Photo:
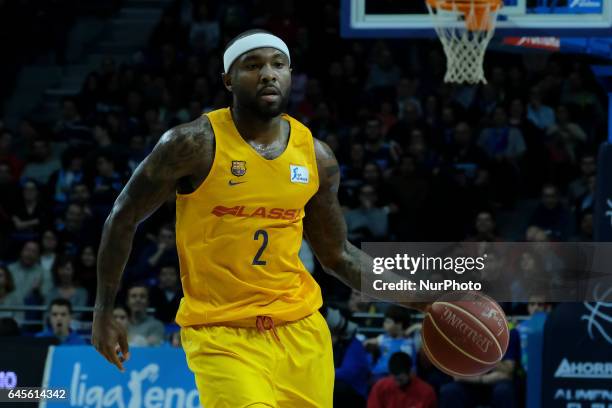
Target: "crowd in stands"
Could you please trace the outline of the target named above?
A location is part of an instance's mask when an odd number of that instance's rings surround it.
[[[288,111],[331,147],[341,164],[342,183],[339,194],[347,222],[349,239],[358,245],[361,241],[592,241],[596,167],[595,152],[605,133],[602,98],[584,61],[561,55],[542,55],[539,65],[528,65],[518,56],[491,52],[486,63],[488,85],[452,86],[442,82],[446,64],[439,43],[430,40],[408,41],[342,39],[339,34],[338,4],[322,0],[298,2],[176,0],[164,13],[147,46],[128,64],[120,65],[110,58],[87,77],[79,94],[63,99],[61,115],[55,123],[36,123],[24,116],[17,128],[0,127],[0,305],[45,305],[50,326],[41,328],[26,323],[41,316],[40,312],[0,312],[5,330],[7,316],[15,319],[26,333],[41,330],[67,344],[82,341],[69,331],[71,319],[87,319],[89,315],[72,309],[92,305],[96,284],[96,259],[102,225],[115,199],[134,170],[166,130],[232,102],[221,81],[223,46],[235,35],[254,26],[268,29],[286,40],[292,53],[293,84]],[[511,407],[521,360],[519,341],[514,342],[498,369],[472,383],[455,381],[432,368],[420,352],[417,321],[386,305],[359,304],[347,288],[312,266],[327,300],[353,312],[377,309],[386,315],[381,336],[367,339],[353,331],[333,332],[339,392],[371,407],[392,407],[415,398],[401,393],[412,389],[423,407],[466,406],[484,388],[493,407]],[[113,315],[127,327],[132,345],[179,344],[173,320],[181,296],[174,228],[174,196],[169,196],[167,202],[139,227],[126,270],[119,303]],[[518,264],[526,274],[542,266],[527,252]],[[499,228],[510,215],[514,228]],[[155,307],[155,316],[147,314],[147,307]],[[522,204],[536,201],[534,208]]]

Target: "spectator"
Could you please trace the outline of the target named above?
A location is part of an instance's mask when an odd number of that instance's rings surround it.
[[[18,198],[19,194],[19,188],[16,182],[17,178],[13,176],[9,163],[0,160],[0,189],[3,193],[0,197],[0,208],[6,213],[18,206],[19,200]]]
[[[54,283],[54,287],[50,291],[46,300],[49,302],[53,299],[65,299],[69,301],[73,307],[83,307],[87,305],[89,296],[88,295],[87,290],[80,286],[75,281],[75,268],[73,259],[66,256],[60,256],[55,261],[52,268],[52,275]]]
[[[97,251],[95,247],[91,245],[86,245],[81,250],[77,262],[77,275],[80,281],[90,294],[94,294],[96,287],[96,273]]]
[[[365,161],[375,161],[383,171],[392,165],[394,161],[390,145],[385,142],[383,133],[382,132],[382,124],[379,118],[373,117],[366,122],[365,135],[365,142],[364,146],[365,150]]]
[[[479,168],[487,166],[487,157],[481,148],[474,143],[472,134],[472,130],[470,126],[467,122],[459,122],[455,127],[453,134],[453,141],[447,149],[444,158],[447,165],[464,170],[469,178],[475,178]]]
[[[578,233],[571,238],[569,242],[591,242],[594,240],[593,217],[593,210],[588,210],[581,213],[578,218]]]
[[[73,186],[82,181],[84,177],[83,168],[83,158],[80,152],[74,149],[67,149],[62,156],[62,167],[50,177],[49,184],[55,203],[60,205],[65,205],[69,199],[69,194],[73,187]]]
[[[96,143],[95,148],[99,150],[103,156],[105,151],[109,152],[120,153],[125,149],[119,145],[114,143],[113,136],[110,125],[106,122],[101,121],[95,124],[93,128],[93,138]]]
[[[388,228],[388,208],[377,206],[378,196],[376,189],[370,185],[365,185],[359,189],[359,197],[360,205],[357,209],[351,210],[345,216],[347,225],[348,239],[353,242],[361,242],[371,240],[381,240],[387,238]]]
[[[349,158],[348,163],[341,165],[341,172],[342,178],[345,182],[349,180],[361,179],[363,168],[366,162],[365,155],[365,148],[363,144],[357,143],[352,143],[350,146]]]
[[[397,82],[396,91],[396,102],[399,119],[401,120],[406,117],[405,107],[412,102],[414,106],[417,119],[423,111],[420,100],[418,97],[417,92],[419,84],[418,79],[414,78],[408,78],[404,77]]]
[[[428,172],[437,173],[438,161],[438,153],[432,150],[423,132],[419,129],[413,129],[409,136],[409,141],[404,150],[410,155],[414,157],[418,167]]]
[[[153,47],[158,48],[165,44],[171,44],[177,47],[185,47],[189,42],[187,41],[189,37],[187,30],[181,23],[175,10],[171,8],[167,8],[163,13],[161,20],[155,28],[151,36],[150,42]]]
[[[80,247],[92,241],[93,239],[92,224],[85,224],[85,215],[83,207],[77,204],[69,204],[64,215],[63,220],[58,221],[58,236],[63,245],[63,252],[72,256],[76,256]]]
[[[493,120],[493,127],[485,128],[481,133],[478,142],[479,146],[484,150],[490,161],[491,177],[496,180],[495,187],[495,195],[500,204],[509,207],[513,204],[517,197],[518,191],[517,186],[519,175],[519,168],[520,160],[525,152],[526,148],[525,141],[521,132],[517,129],[508,125],[506,112],[503,107],[496,107]]]
[[[69,300],[63,299],[54,299],[49,306],[49,322],[50,328],[36,334],[36,337],[43,338],[52,337],[58,340],[60,346],[81,345],[85,345],[86,343],[84,339],[78,334],[71,330],[72,314],[72,306]]]
[[[402,149],[406,150],[410,140],[410,136],[413,131],[424,128],[425,124],[421,116],[421,109],[419,104],[412,100],[404,102],[401,112],[400,110],[401,118],[394,126],[389,129],[388,133],[384,133],[388,139],[398,144]]]
[[[55,231],[51,229],[48,229],[43,232],[40,245],[41,245],[41,252],[40,261],[41,265],[45,270],[50,272],[57,256],[59,245],[58,237]]]
[[[128,312],[126,308],[120,305],[117,305],[113,310],[113,317],[115,321],[116,322],[127,331],[129,331],[129,317]]]
[[[352,290],[347,305],[349,312],[354,313],[365,313],[374,312],[375,310],[374,304],[369,301],[364,301],[365,296],[356,290]]]
[[[398,211],[389,214],[390,229],[399,241],[417,241],[422,238],[426,227],[426,217],[422,217],[426,210],[427,201],[430,191],[430,187],[426,178],[418,172],[414,157],[409,155],[403,155],[400,160],[399,166],[395,169],[388,181],[387,185],[391,202],[398,207]]]
[[[542,103],[540,90],[536,87],[533,87],[530,93],[530,97],[527,109],[527,117],[530,122],[540,130],[545,131],[555,124],[555,114],[552,108]]]
[[[543,262],[537,251],[524,251],[519,256],[512,274],[513,278],[510,288],[513,302],[513,313],[518,314],[525,314],[524,303],[528,296],[529,291],[535,286],[537,287],[538,283],[542,282],[542,277],[545,271]]]
[[[468,377],[455,377],[455,381],[442,385],[440,389],[440,408],[465,408],[481,404],[487,404],[494,408],[513,408],[518,406],[514,381],[515,372],[520,361],[520,338],[516,329],[511,329],[508,348],[503,358],[492,371],[478,376]]]
[[[31,158],[26,165],[22,174],[22,179],[31,179],[42,185],[48,184],[47,183],[52,174],[61,168],[61,162],[51,154],[52,153],[49,141],[45,139],[38,139],[33,142]]]
[[[81,108],[84,115],[86,117],[95,112],[98,104],[102,97],[100,86],[100,76],[95,72],[91,72],[86,78],[84,82],[78,98],[78,103]]]
[[[332,341],[335,366],[334,401],[334,406],[350,406],[356,408],[365,407],[368,390],[368,383],[370,375],[370,366],[369,357],[361,342],[356,338],[356,324],[350,324],[342,325],[333,325],[329,327],[332,332]]]
[[[15,284],[11,272],[6,268],[0,265],[0,306],[19,306],[23,305],[23,300],[19,298],[15,290]],[[0,317],[3,318],[10,317],[19,321],[23,319],[23,314],[19,312],[9,311],[0,311]]]
[[[154,271],[159,269],[160,265],[178,264],[178,256],[176,248],[176,241],[174,227],[168,223],[160,228],[155,241],[149,243],[143,250],[139,257],[136,265],[131,270],[129,276],[134,282],[142,279],[146,279],[150,271]]]
[[[165,323],[169,323],[174,322],[175,317],[183,295],[179,279],[179,273],[176,264],[163,264],[159,269],[158,281],[157,285],[151,288],[149,292],[150,294],[151,306],[156,308],[155,317]]]
[[[86,217],[89,217],[93,215],[93,212],[91,206],[91,196],[89,187],[84,183],[76,183],[72,188],[70,195],[70,203],[80,205]]]
[[[366,82],[365,90],[373,90],[377,88],[390,88],[399,81],[401,74],[401,70],[393,61],[393,57],[391,53],[388,49],[384,48],[377,52],[375,63],[370,68],[370,72]]]
[[[379,197],[378,204],[382,205],[386,205],[388,202],[387,197],[386,186],[383,180],[383,175],[381,169],[376,162],[367,162],[364,167],[361,179],[363,182],[363,184],[368,184],[375,188],[378,193]]]
[[[545,297],[542,295],[531,295],[528,300],[527,310],[529,318],[519,323],[516,329],[519,333],[521,346],[521,365],[524,371],[528,373],[528,360],[529,354],[527,348],[529,335],[533,332],[534,328],[533,327],[537,320],[541,319],[545,319],[547,314],[551,312],[552,308],[552,304],[546,301]]]
[[[137,284],[130,287],[127,293],[127,303],[130,313],[129,319],[128,342],[134,346],[158,346],[162,344],[164,337],[164,326],[162,322],[147,314],[147,309],[149,306],[149,291],[147,286]]]
[[[549,149],[552,161],[556,163],[569,163],[573,165],[576,161],[577,151],[587,140],[587,136],[583,130],[578,124],[571,121],[568,108],[562,105],[557,108],[557,123],[550,127],[547,132],[547,136],[549,141]]]
[[[13,238],[21,242],[28,240],[38,240],[43,229],[48,226],[48,210],[44,204],[44,199],[36,182],[32,180],[25,180],[22,184],[22,192],[21,196],[22,200],[19,206],[13,209],[11,213],[11,217],[14,229]]]
[[[193,24],[191,24],[190,35],[190,42],[195,51],[199,53],[204,53],[209,52],[219,45],[220,35],[220,27],[218,21],[210,17],[209,5],[203,2],[195,4],[194,9]]]
[[[16,251],[11,248],[10,235],[13,230],[13,224],[10,213],[12,209],[17,207],[18,188],[12,177],[9,165],[0,161],[0,191],[3,191],[0,195],[0,259],[10,256]]]
[[[412,371],[413,361],[409,354],[401,352],[394,352],[389,359],[388,370],[391,375],[381,379],[374,385],[368,399],[368,408],[400,408],[404,407],[425,408],[437,408],[437,399],[433,388],[428,384],[415,375]]]
[[[571,218],[569,212],[561,201],[557,187],[551,184],[546,184],[542,189],[541,202],[535,210],[530,219],[529,225],[536,226],[544,230],[551,239],[558,241],[566,241],[569,235]]]
[[[410,355],[414,361],[417,352],[415,342],[412,337],[405,337],[405,332],[410,326],[412,319],[412,311],[398,306],[392,305],[387,309],[383,326],[384,333],[375,338],[366,340],[364,344],[367,348],[380,355],[372,367],[372,375],[374,380],[378,380],[388,374],[388,368],[391,356],[395,352],[401,351]]]
[[[23,162],[16,153],[13,144],[13,134],[8,130],[0,127],[0,163],[5,163],[9,167],[11,179],[16,180],[20,177],[24,164]]]
[[[14,279],[16,296],[24,303],[27,299],[32,302],[37,303],[42,303],[42,299],[48,294],[52,287],[52,281],[51,274],[43,269],[39,262],[40,256],[40,248],[38,243],[34,241],[26,241],[22,247],[19,260],[9,265],[8,269],[11,273]]]
[[[97,172],[92,185],[92,205],[96,214],[108,214],[113,203],[124,186],[123,178],[116,169],[116,164],[115,160],[110,153],[100,153],[96,160]]]
[[[141,135],[133,135],[130,140],[130,149],[128,155],[128,159],[127,163],[131,175],[149,152],[145,145],[145,138]]]
[[[594,174],[588,177],[587,191],[577,198],[574,204],[574,213],[576,216],[577,221],[583,213],[591,211],[591,213],[594,209],[595,201],[596,175]],[[579,225],[579,223],[576,224]]]
[[[393,106],[390,102],[386,101],[381,104],[380,112],[378,114],[378,118],[380,119],[382,126],[382,134],[387,135],[390,129],[397,123],[398,119],[393,110]]]
[[[580,116],[583,121],[596,120],[602,117],[603,111],[601,104],[594,92],[585,88],[582,75],[578,72],[572,72],[566,79],[562,91],[560,100],[562,104],[571,106]]]
[[[477,214],[474,225],[475,230],[475,234],[467,239],[467,241],[482,242],[498,242],[503,240],[497,235],[496,228],[496,223],[492,213],[488,211],[482,211]]]
[[[487,155],[498,162],[507,161],[514,163],[522,156],[525,151],[525,142],[523,136],[519,130],[508,125],[507,116],[505,109],[501,107],[496,107],[493,119],[493,127],[486,128],[481,132],[478,143]]]
[[[580,176],[571,182],[568,188],[568,198],[569,202],[574,202],[589,191],[589,177],[595,174],[597,166],[596,163],[596,159],[594,155],[590,153],[584,153],[580,159]]]
[[[177,348],[181,348],[182,346],[181,342],[180,327],[174,325],[169,335],[169,337],[167,345],[171,347]]]

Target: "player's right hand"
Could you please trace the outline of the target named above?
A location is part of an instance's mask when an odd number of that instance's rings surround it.
[[[115,320],[111,312],[94,312],[91,343],[100,354],[117,367],[120,371],[124,372],[123,362],[129,360],[129,351],[127,339],[127,334],[125,328],[118,324]]]

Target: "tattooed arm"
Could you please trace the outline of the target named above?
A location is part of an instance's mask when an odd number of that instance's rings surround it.
[[[193,122],[173,128],[164,134],[152,151],[138,167],[117,199],[104,225],[98,257],[97,274],[97,285],[92,342],[101,354],[121,369],[127,353],[127,341],[125,332],[113,323],[112,312],[122,274],[130,253],[133,239],[137,226],[151,214],[172,194],[177,190],[179,183],[201,181],[210,170],[214,153],[214,138],[210,123],[205,116]],[[118,358],[115,348],[118,344],[123,354],[123,359]]]
[[[311,198],[306,207],[306,216],[304,220],[304,228],[308,241],[324,270],[339,279],[348,286],[357,290],[361,290],[361,281],[362,265],[372,265],[373,261],[371,257],[350,243],[347,239],[347,227],[337,197],[340,182],[339,165],[330,148],[324,143],[315,139],[315,150],[320,184],[318,192]],[[401,306],[424,310],[428,303],[404,302]]]

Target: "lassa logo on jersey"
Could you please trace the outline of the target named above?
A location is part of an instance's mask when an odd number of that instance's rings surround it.
[[[264,207],[250,208],[246,208],[246,206],[237,206],[231,207],[219,206],[215,206],[211,213],[221,218],[226,215],[247,218],[256,217],[274,219],[295,220],[301,215],[301,209],[291,209],[273,208],[269,209]]]

